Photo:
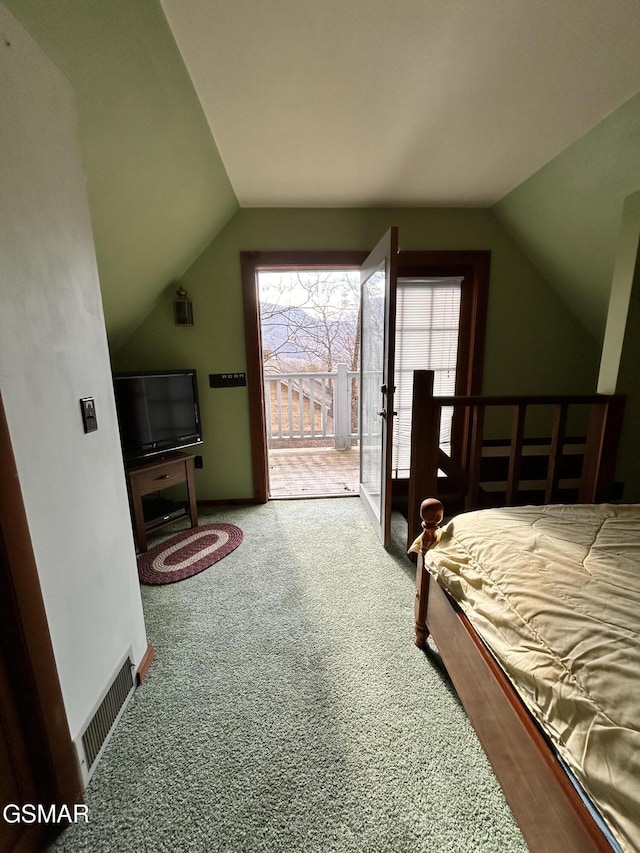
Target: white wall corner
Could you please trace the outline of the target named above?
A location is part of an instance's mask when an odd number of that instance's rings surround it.
[[[616,253],[605,333],[603,343],[597,391],[604,394],[616,393],[630,302],[639,255],[640,239],[640,190],[626,198],[623,207],[621,228]]]
[[[0,77],[3,85],[0,136],[0,384],[71,736],[77,736],[109,681],[124,649],[131,649],[135,666],[143,659],[147,646],[115,407],[110,363],[72,85],[0,3]],[[89,396],[95,398],[98,431],[84,433],[79,399]]]

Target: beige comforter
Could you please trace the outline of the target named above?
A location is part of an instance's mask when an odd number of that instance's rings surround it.
[[[585,505],[511,508],[468,513],[454,518],[442,531],[439,543],[426,555],[426,566],[455,598],[506,671],[534,716],[540,721],[561,754],[601,812],[623,849],[640,851],[640,506]]]

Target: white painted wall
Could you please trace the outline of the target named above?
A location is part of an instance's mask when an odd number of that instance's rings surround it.
[[[600,367],[597,391],[604,394],[613,394],[619,391],[618,379],[625,339],[628,327],[628,317],[640,251],[640,191],[632,194],[625,199],[620,232],[616,254]]]
[[[113,396],[110,366],[88,204],[78,138],[74,100],[70,83],[0,4],[0,386],[6,410],[72,738],[80,732],[129,648],[137,666],[147,648]],[[94,396],[99,431],[84,435],[79,399]]]

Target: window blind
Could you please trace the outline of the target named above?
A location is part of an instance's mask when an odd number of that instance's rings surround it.
[[[413,371],[417,369],[434,370],[434,394],[439,395],[453,395],[455,391],[462,278],[398,278],[396,317],[395,392],[394,407],[396,414],[392,446],[392,459],[393,477],[409,477],[413,376]],[[442,449],[449,450],[452,412],[443,411],[440,439]]]

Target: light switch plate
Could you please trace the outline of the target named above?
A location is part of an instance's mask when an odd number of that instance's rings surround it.
[[[96,431],[98,428],[95,406],[95,400],[91,396],[80,400],[84,429],[85,433]]]

